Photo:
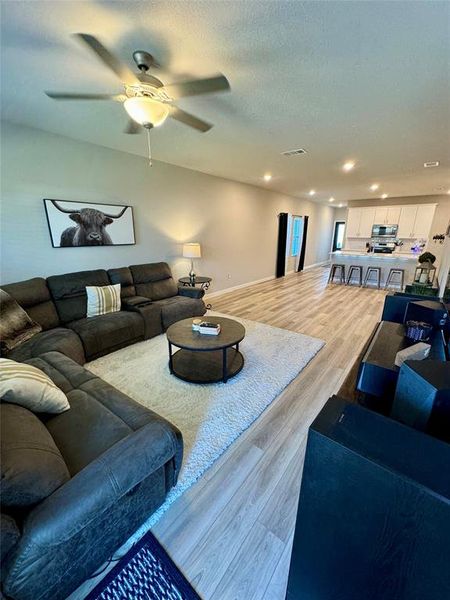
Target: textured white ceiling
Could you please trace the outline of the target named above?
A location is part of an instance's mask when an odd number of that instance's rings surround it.
[[[69,36],[74,32],[93,33],[132,67],[132,53],[136,48],[151,51],[164,67],[156,74],[165,82],[223,72],[230,81],[232,93],[186,98],[178,105],[216,125],[208,134],[200,134],[170,119],[153,134],[154,158],[211,174],[263,186],[262,175],[269,170],[274,176],[268,187],[299,197],[307,197],[310,188],[317,189],[316,201],[326,201],[331,194],[337,202],[375,196],[367,189],[375,180],[391,196],[441,193],[450,188],[450,2],[415,2],[341,1],[305,2],[280,0],[126,1],[2,1],[2,118],[135,154],[146,155],[145,136],[128,136],[122,133],[127,117],[121,104],[97,102],[55,102],[43,95],[44,90],[107,92],[120,92],[120,84],[89,50]],[[305,156],[286,158],[279,154],[284,150],[300,147],[309,150]],[[357,160],[357,169],[344,175],[339,167],[347,159]],[[439,169],[423,169],[424,161],[441,160]]]

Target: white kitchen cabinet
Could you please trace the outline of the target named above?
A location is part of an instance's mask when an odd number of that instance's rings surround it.
[[[413,233],[413,238],[422,238],[427,239],[429,235],[434,216],[435,210],[435,205],[427,204],[429,205],[418,205],[416,215]]]
[[[433,220],[436,204],[427,204],[419,205],[390,206],[351,208],[348,209],[347,217],[346,238],[357,238],[370,239],[373,225],[399,225],[397,237],[407,239],[428,238]]]
[[[391,206],[393,207],[388,207],[386,224],[393,225],[399,224],[399,222],[401,211],[401,207],[399,206]]]
[[[367,208],[361,208],[359,231],[358,237],[366,238],[370,238],[372,234],[372,229],[374,222],[376,210],[374,207],[369,207]]]
[[[386,207],[376,207],[374,217],[374,224],[383,225],[394,225],[399,223],[401,207],[397,206]]]
[[[417,205],[415,206],[402,206],[399,221],[398,238],[413,238],[415,221],[417,212]]]
[[[359,237],[359,232],[361,213],[362,209],[358,208],[349,208],[348,211],[347,218],[346,235],[348,238],[353,237]]]
[[[385,224],[387,223],[387,219],[388,211],[387,207],[376,207],[374,218],[374,224]]]

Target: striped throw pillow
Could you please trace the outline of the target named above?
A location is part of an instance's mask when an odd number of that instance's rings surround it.
[[[121,284],[114,284],[116,285],[102,286],[86,286],[87,298],[87,317],[92,317],[114,312],[120,311],[121,307]]]
[[[2,400],[11,403],[20,405],[33,412],[40,413],[60,413],[69,409],[70,407],[67,397],[43,371],[31,365],[23,363],[19,363],[10,359],[0,358],[0,396]]]

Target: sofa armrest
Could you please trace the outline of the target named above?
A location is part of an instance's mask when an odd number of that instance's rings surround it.
[[[127,531],[126,512],[121,510],[133,495],[139,495],[139,487],[159,472],[159,481],[163,480],[164,490],[145,493],[155,494],[157,502],[153,510],[161,504],[167,491],[176,481],[182,458],[182,441],[180,432],[169,424],[154,420],[120,441],[91,463],[37,506],[25,520],[21,539],[11,554],[4,583],[5,591],[15,598],[13,591],[26,600],[40,598],[39,594],[32,595],[32,588],[47,589],[49,595],[44,597],[64,597],[57,595],[60,576],[68,576],[68,569],[74,577],[87,578],[96,567],[94,552],[100,543],[103,552],[112,551],[125,541],[132,531]],[[132,517],[142,523],[150,514],[143,507]],[[125,531],[125,538],[119,539],[119,530]],[[109,532],[103,524],[108,523]],[[162,476],[162,468],[166,474]],[[47,584],[43,583],[47,576]]]
[[[176,429],[159,421],[153,421],[118,442],[86,467],[35,508],[30,514],[24,525],[23,538],[33,539],[33,545],[43,548],[64,542],[87,526],[97,513],[107,511],[109,507],[131,490],[150,474],[173,459],[176,464],[176,476],[178,475],[182,454],[182,438],[178,437]]]
[[[202,299],[205,294],[205,290],[201,288],[196,288],[189,286],[178,286],[178,295],[192,298],[197,299]]]
[[[146,340],[161,334],[163,333],[161,313],[161,306],[147,298],[140,296],[137,296],[128,298],[122,302],[122,309],[126,311],[132,311],[140,314],[144,321],[144,339]]]
[[[123,310],[129,310],[134,311],[141,306],[145,306],[151,304],[152,300],[148,298],[141,296],[133,296],[131,297],[123,298],[121,301],[121,306]]]

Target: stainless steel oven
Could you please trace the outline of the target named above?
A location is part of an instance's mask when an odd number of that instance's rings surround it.
[[[372,227],[372,238],[396,238],[398,230],[398,224],[388,225],[374,224]]]

